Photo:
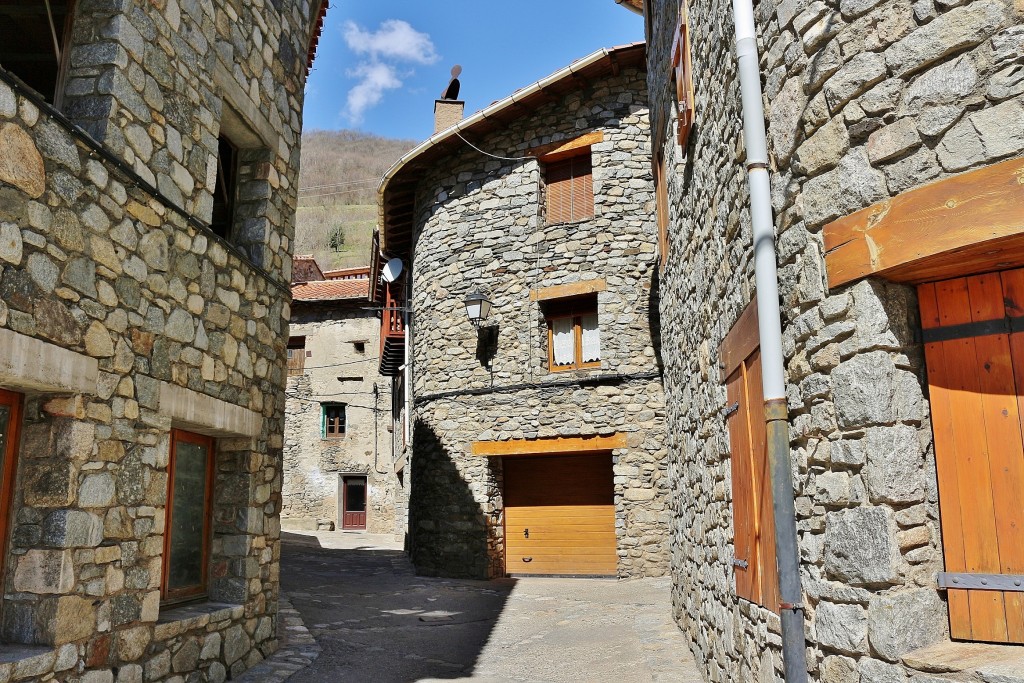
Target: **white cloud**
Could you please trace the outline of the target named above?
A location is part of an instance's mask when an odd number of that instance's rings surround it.
[[[356,68],[349,71],[349,75],[359,77],[361,81],[349,91],[347,98],[347,108],[349,117],[353,123],[357,124],[362,122],[365,111],[379,103],[385,91],[401,87],[402,81],[398,78],[394,68],[380,62],[361,64]]]
[[[428,34],[416,31],[408,22],[392,19],[381,23],[377,31],[366,30],[351,21],[346,21],[343,30],[345,43],[352,52],[363,57],[363,61],[347,72],[349,76],[358,78],[359,82],[348,93],[346,106],[348,116],[352,123],[357,124],[361,122],[366,111],[378,104],[386,91],[399,88],[403,85],[403,79],[412,73],[399,73],[399,64],[430,65],[440,59]]]
[[[374,60],[385,59],[414,62],[420,64],[432,64],[438,61],[439,57],[428,34],[416,31],[410,24],[402,20],[392,19],[384,21],[376,32],[367,31],[351,21],[346,21],[343,29],[345,42],[350,49],[357,54],[367,55]]]

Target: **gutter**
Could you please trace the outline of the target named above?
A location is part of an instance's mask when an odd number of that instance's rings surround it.
[[[378,189],[379,224],[381,233],[381,252],[387,254],[387,235],[384,212],[384,195],[388,184],[402,169],[408,163],[426,151],[470,128],[510,106],[518,103],[524,99],[624,49],[644,45],[642,41],[615,48],[604,48],[576,61],[546,77],[513,93],[509,96],[490,105],[444,130],[434,134],[405,154],[388,169],[382,177]]]
[[[754,261],[767,443],[776,536],[776,556],[779,576],[784,680],[788,683],[806,683],[807,675],[804,628],[805,610],[803,606],[790,451],[790,438],[786,394],[777,267],[761,77],[756,39],[756,26],[751,0],[733,0],[737,56],[743,111],[743,127],[753,232]]]

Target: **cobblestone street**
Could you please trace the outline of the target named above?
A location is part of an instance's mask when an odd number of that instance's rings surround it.
[[[592,681],[697,683],[701,681],[683,636],[670,619],[668,579],[624,581],[528,578],[486,582],[417,577],[400,547],[387,537],[339,532],[298,534],[285,532],[282,556],[282,587],[322,650],[313,663],[288,679],[296,683],[332,681],[419,682],[445,680],[560,682]]]

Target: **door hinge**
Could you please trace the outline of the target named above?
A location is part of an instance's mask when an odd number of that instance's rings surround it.
[[[723,413],[723,417],[727,418],[738,411],[740,407],[739,403],[736,402],[726,407]]]
[[[986,590],[1014,592],[1024,592],[1024,575],[994,574],[951,572],[940,572],[936,575],[939,589],[953,589]]]
[[[743,569],[747,569],[749,566],[748,561],[739,559],[734,559],[732,562],[733,566]]]

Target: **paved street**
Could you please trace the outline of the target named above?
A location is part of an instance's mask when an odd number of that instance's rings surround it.
[[[295,683],[346,681],[388,683],[464,680],[499,682],[647,682],[700,683],[684,638],[669,618],[667,579],[625,581],[561,579],[512,579],[488,582],[417,577],[398,544],[388,537],[340,532],[284,533],[281,585],[323,651],[313,663],[288,679]]]

